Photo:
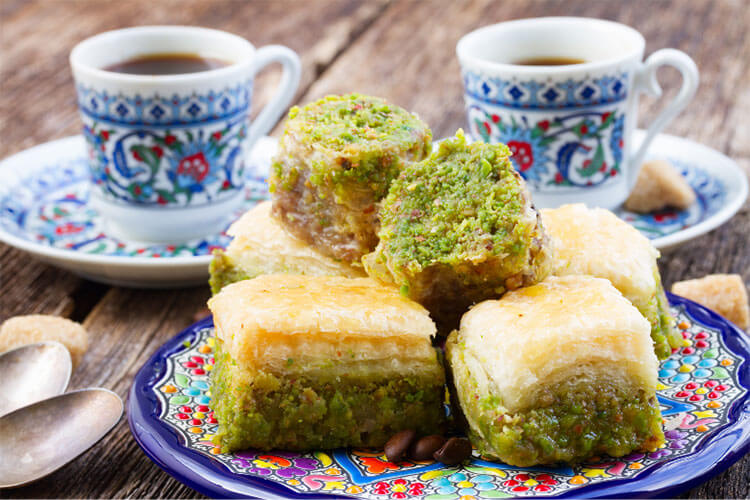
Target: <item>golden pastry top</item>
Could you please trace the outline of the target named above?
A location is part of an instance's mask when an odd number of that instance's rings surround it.
[[[462,319],[457,341],[462,348],[464,362],[468,362],[482,392],[499,395],[509,412],[534,406],[541,387],[549,387],[572,376],[590,376],[594,383],[597,376],[614,377],[631,386],[638,386],[653,391],[656,386],[658,363],[653,350],[648,320],[606,280],[587,276],[549,277],[539,284],[507,293],[501,299],[482,302],[466,313]]]
[[[646,305],[657,289],[658,268],[655,263],[660,254],[640,232],[608,210],[597,208],[590,209],[582,204],[570,204],[554,209],[541,209],[542,220],[551,238],[555,251],[555,259],[553,273],[558,276],[574,274],[586,274],[610,280],[614,286],[639,307]]]
[[[217,337],[224,342],[224,348],[238,362],[257,368],[264,367],[279,371],[334,361],[340,366],[376,361],[382,362],[384,370],[400,368],[399,361],[406,363],[435,363],[435,353],[430,343],[436,329],[426,310],[418,304],[400,295],[395,288],[379,284],[367,278],[322,277],[285,275],[266,275],[231,284],[209,300],[209,307],[213,313]]]
[[[283,228],[271,215],[271,201],[264,201],[252,208],[229,227],[228,234],[234,238],[225,251],[237,264],[241,268],[254,271],[259,270],[268,273],[281,273],[357,277],[366,276],[362,267],[356,268],[320,253],[303,241],[287,233]]]

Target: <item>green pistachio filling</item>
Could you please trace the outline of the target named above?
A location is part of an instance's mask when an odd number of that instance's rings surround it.
[[[681,347],[683,344],[683,339],[680,333],[675,327],[675,321],[670,312],[668,300],[662,285],[660,276],[657,271],[656,276],[657,291],[654,295],[644,307],[639,307],[639,310],[651,324],[651,336],[654,343],[655,353],[660,360],[669,357],[672,353],[672,349]]]
[[[252,372],[239,368],[233,360],[219,348],[217,352],[215,369],[211,372],[212,390],[212,408],[219,425],[213,441],[225,452],[249,448],[299,450],[330,449],[345,446],[370,447],[382,447],[393,434],[405,429],[414,429],[421,435],[440,433],[443,429],[445,415],[443,410],[444,392],[443,378],[434,375],[393,377],[386,380],[374,374],[343,375],[327,379],[307,377],[299,374],[277,375],[266,372]]]
[[[460,129],[455,137],[445,140],[426,160],[409,165],[392,184],[379,212],[381,222],[380,241],[374,253],[363,259],[368,273],[386,281],[392,281],[407,295],[424,304],[435,293],[459,293],[457,308],[464,308],[476,301],[501,295],[504,291],[537,282],[549,273],[551,265],[547,238],[524,183],[509,161],[510,151],[504,144],[493,145],[477,142],[469,145]]]
[[[211,288],[212,294],[216,294],[224,287],[232,283],[255,277],[250,275],[245,271],[236,266],[231,258],[222,250],[213,250],[213,256],[209,266],[209,284]]]
[[[539,398],[543,406],[514,413],[507,412],[498,396],[481,392],[475,379],[464,362],[462,352],[449,354],[455,382],[454,395],[459,400],[468,425],[468,433],[472,442],[483,456],[517,466],[531,466],[539,464],[576,463],[597,455],[605,454],[616,457],[623,456],[636,450],[653,451],[664,442],[659,405],[655,395],[642,389],[625,390],[617,384],[605,381],[594,387],[587,383],[573,380],[559,384]],[[453,345],[452,350],[462,349]]]

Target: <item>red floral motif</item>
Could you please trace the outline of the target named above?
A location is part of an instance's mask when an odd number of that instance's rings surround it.
[[[164,139],[164,141],[166,145],[170,145],[176,142],[176,138],[174,135],[168,134]]]
[[[183,175],[188,175],[194,178],[197,182],[201,182],[205,178],[209,171],[210,167],[202,151],[201,152],[185,157],[179,162],[177,169],[177,173]]]
[[[563,178],[561,173],[559,172],[558,171],[555,175],[555,183],[560,184],[563,182]]]
[[[409,484],[408,480],[402,479],[395,479],[394,481],[390,482],[381,481],[375,484],[374,493],[378,495],[389,495],[390,493],[391,498],[402,499],[407,498],[407,496],[421,496],[424,492],[424,484],[417,482]]]
[[[163,149],[159,146],[153,146],[151,149],[159,159],[160,158],[163,156]]]
[[[143,159],[139,153],[135,150],[132,151],[132,155],[136,161],[143,161]]]
[[[55,228],[55,233],[58,235],[63,235],[79,233],[83,230],[83,226],[74,223],[68,222]]]
[[[499,123],[501,119],[499,115],[495,114],[491,115],[491,118],[494,123]]]
[[[611,112],[604,112],[606,113],[602,113],[601,118],[602,123],[606,121],[607,119],[611,114]]]
[[[486,132],[488,135],[491,134],[491,127],[489,123],[490,122],[484,122],[483,124],[485,128]]]
[[[109,138],[109,131],[103,130],[100,133],[101,138],[105,141],[107,141]]]
[[[222,136],[222,132],[221,131],[217,131],[212,134],[213,139],[217,140],[216,141],[220,140]]]
[[[380,474],[388,470],[397,470],[400,468],[399,465],[383,460],[377,457],[360,457],[359,459],[361,463],[365,466],[367,472],[374,474]]]
[[[507,145],[513,154],[513,159],[521,171],[527,171],[533,164],[534,160],[532,148],[530,144],[526,142],[512,140],[508,142]]]
[[[549,120],[544,120],[537,123],[537,126],[546,132],[548,129],[550,125],[550,124]]]
[[[655,222],[663,222],[671,219],[675,219],[677,218],[677,214],[676,213],[672,211],[668,211],[663,213],[657,214],[653,216]]]

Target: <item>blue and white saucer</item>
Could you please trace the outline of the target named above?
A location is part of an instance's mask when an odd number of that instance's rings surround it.
[[[740,208],[748,197],[748,178],[741,169],[733,160],[713,149],[686,139],[660,133],[654,140],[648,152],[648,159],[662,159],[668,161],[677,167],[696,193],[696,202],[687,209],[682,211],[669,209],[645,215],[627,211],[622,208],[614,211],[618,216],[631,224],[651,240],[655,247],[663,251],[675,248],[681,244],[717,228],[731,218]],[[634,134],[634,141],[639,144],[645,135],[644,131],[638,129]]]
[[[269,137],[261,138],[251,152],[246,170],[249,174],[244,205],[228,217],[226,223],[213,234],[177,245],[153,244],[118,239],[109,234],[100,214],[89,203],[89,172],[87,164],[85,143],[82,136],[73,136],[34,147],[5,159],[0,165],[0,241],[28,252],[41,260],[71,271],[92,280],[115,285],[141,287],[178,287],[206,283],[212,249],[225,247],[231,239],[225,232],[231,222],[260,201],[269,197],[265,181],[271,157],[276,148],[276,140]]]
[[[215,234],[179,245],[149,244],[118,239],[109,234],[100,215],[89,203],[88,171],[83,137],[74,136],[33,147],[0,162],[0,241],[28,252],[39,259],[97,281],[116,285],[146,287],[174,287],[205,283],[211,250],[227,246],[230,238],[224,231],[233,220],[255,204],[268,197],[265,181],[272,156],[276,148],[276,139],[262,137],[251,152],[248,171],[249,175],[245,203]],[[640,215],[620,210],[618,215],[635,226],[661,250],[672,248],[718,227],[734,215],[748,196],[748,179],[736,163],[719,152],[688,140],[661,134],[654,140],[648,156],[668,160],[677,166],[697,193],[697,201],[686,211],[669,210],[647,215]],[[642,132],[636,131],[636,141]]]

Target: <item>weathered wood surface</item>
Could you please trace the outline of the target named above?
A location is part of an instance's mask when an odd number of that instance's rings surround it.
[[[455,44],[461,35],[481,25],[516,18],[550,15],[576,15],[617,20],[638,28],[647,38],[647,54],[661,47],[673,47],[689,52],[701,69],[701,86],[695,101],[666,131],[707,144],[731,156],[750,172],[750,38],[746,34],[750,16],[745,0],[725,0],[604,2],[595,0],[521,0],[457,2],[377,1],[194,1],[0,0],[0,158],[38,143],[77,133],[79,124],[66,54],[78,40],[105,30],[141,24],[193,24],[224,29],[243,35],[258,46],[273,43],[285,44],[299,53],[304,64],[299,103],[333,92],[358,91],[380,95],[420,114],[431,126],[437,138],[465,125]],[[0,321],[16,314],[39,312],[68,316],[83,322],[92,334],[92,346],[74,377],[70,387],[105,386],[125,397],[135,372],[157,347],[191,322],[209,294],[207,287],[170,291],[129,290],[98,285],[29,258],[25,254],[0,244]],[[133,441],[124,418],[112,433],[83,456],[46,479],[28,487],[3,491],[3,497],[197,497],[196,493],[170,477],[149,461]],[[695,240],[662,257],[661,266],[666,283],[716,272],[739,272],[750,283],[750,203],[746,203],[738,215],[718,230]],[[687,498],[750,498],[750,457],[746,457],[728,470],[683,495]],[[267,100],[278,70],[270,70],[257,82],[256,106]],[[666,95],[672,95],[679,79],[671,70],[662,71]],[[659,107],[645,98],[641,105],[641,123],[647,123]]]

